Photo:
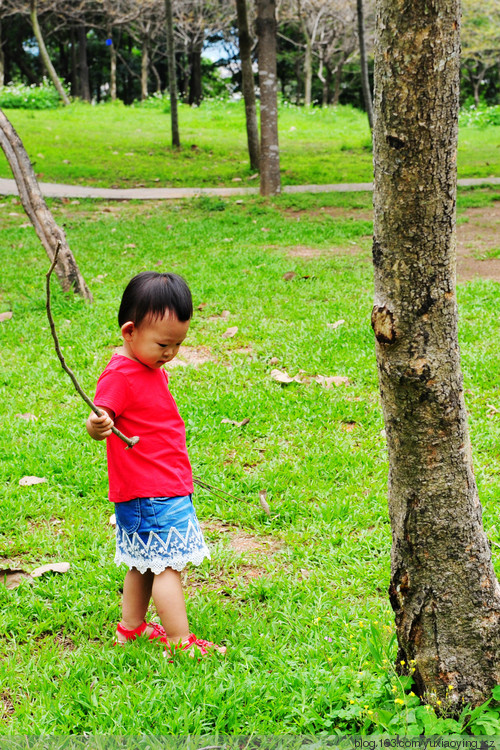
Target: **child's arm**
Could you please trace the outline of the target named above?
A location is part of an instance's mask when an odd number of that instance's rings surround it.
[[[102,414],[99,418],[94,412],[90,413],[86,423],[86,428],[89,435],[96,440],[103,440],[112,434],[114,414],[111,410],[106,407],[98,406]]]

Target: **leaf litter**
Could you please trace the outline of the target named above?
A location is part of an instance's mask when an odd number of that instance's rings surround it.
[[[351,380],[346,376],[326,376],[320,375],[312,376],[308,376],[304,371],[300,370],[298,374],[292,377],[286,372],[275,369],[271,370],[271,378],[282,385],[288,385],[294,382],[301,384],[308,384],[312,382],[315,382],[328,389],[333,386],[337,387],[341,385],[349,385]]]

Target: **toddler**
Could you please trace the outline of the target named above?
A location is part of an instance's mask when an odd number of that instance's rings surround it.
[[[117,643],[123,644],[141,635],[166,644],[167,654],[176,649],[187,650],[191,655],[204,656],[215,650],[224,653],[226,648],[195,637],[189,630],[180,572],[189,561],[197,565],[210,556],[192,503],[193,479],[186,444],[184,423],[168,387],[168,375],[162,366],[174,358],[187,334],[193,311],[190,289],[181,277],[171,273],[143,272],[134,277],[124,291],[118,317],[123,343],[116,351],[98,380],[95,403],[102,413],[99,418],[93,411],[86,422],[87,432],[96,440],[107,439],[109,498],[115,504],[116,526],[116,563],[128,565],[123,588],[122,617],[116,628]],[[139,436],[139,442],[129,450],[111,430],[113,424],[127,436]],[[145,617],[151,596],[162,624],[146,623]]]

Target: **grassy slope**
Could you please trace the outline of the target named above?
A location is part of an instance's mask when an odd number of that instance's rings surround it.
[[[44,181],[104,186],[201,186],[232,185],[235,178],[241,179],[241,184],[254,186],[248,164],[243,103],[205,102],[199,109],[181,106],[180,115],[182,149],[176,153],[171,151],[169,114],[163,111],[161,105],[127,108],[120,104],[94,107],[79,103],[65,109],[42,111],[10,110],[7,114],[17,129],[40,176]],[[283,184],[315,184],[370,181],[372,174],[371,143],[366,119],[363,113],[348,107],[306,110],[292,106],[283,106],[280,111],[280,153]],[[461,131],[458,161],[459,177],[477,177],[500,174],[500,127],[492,127],[485,131],[473,126]],[[11,177],[10,170],[2,154],[0,158],[0,177]]]
[[[141,269],[172,269],[186,276],[192,288],[197,309],[187,344],[207,348],[214,362],[172,370],[172,389],[186,422],[194,471],[242,500],[219,500],[199,490],[195,499],[201,520],[211,520],[212,561],[189,573],[189,614],[194,632],[229,644],[227,659],[168,662],[149,644],[118,650],[111,647],[123,571],[114,567],[103,447],[88,440],[83,425],[87,411],[56,361],[45,318],[43,280],[47,263],[31,228],[21,228],[20,207],[8,199],[0,208],[1,309],[13,309],[13,319],[1,324],[0,392],[2,513],[1,552],[5,561],[27,569],[52,560],[71,560],[68,575],[42,578],[9,591],[0,586],[0,715],[4,701],[4,733],[186,734],[191,733],[313,733],[367,728],[385,705],[394,713],[394,696],[406,701],[402,685],[383,660],[392,620],[386,595],[389,573],[390,532],[386,504],[387,469],[370,325],[372,280],[369,256],[371,222],[341,214],[370,207],[369,194],[285,197],[270,202],[205,199],[177,204],[109,205],[87,201],[74,206],[52,203],[96,297],[93,307],[62,295],[54,285],[54,307],[64,351],[89,393],[118,338],[115,316],[121,290],[129,278]],[[500,542],[498,417],[486,418],[487,404],[496,403],[500,381],[497,353],[498,285],[478,281],[459,288],[462,351],[477,475],[490,538]],[[272,356],[286,372],[348,376],[351,384],[326,391],[315,383],[282,387],[271,380]],[[229,544],[231,530],[239,528],[261,545],[261,555],[234,551]],[[289,247],[323,248],[323,256],[305,259],[288,255]],[[492,195],[479,191],[462,193],[460,206],[488,202]],[[46,485],[20,489],[18,479],[30,474],[47,477]],[[266,489],[272,515],[269,519],[260,508],[257,491]],[[243,429],[221,423],[221,419],[251,420]],[[26,423],[15,414],[33,412],[39,421]],[[235,324],[239,330],[232,340],[220,335]],[[334,331],[326,325],[341,318],[346,323]],[[335,217],[328,215],[328,206],[344,209]],[[217,317],[224,309],[232,313],[228,321]],[[282,278],[289,270],[297,273],[290,282]]]

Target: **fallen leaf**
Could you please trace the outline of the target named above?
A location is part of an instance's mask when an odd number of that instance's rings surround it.
[[[259,498],[260,504],[267,516],[271,515],[270,507],[266,500],[267,495],[267,491],[266,490],[262,490],[260,491],[259,492]]]
[[[26,421],[37,421],[38,418],[33,414],[29,413],[24,413],[22,414],[21,413],[14,415],[18,418],[22,419]]]
[[[34,476],[25,476],[19,480],[19,486],[30,486],[47,482],[47,479]]]
[[[337,329],[339,327],[345,323],[345,320],[341,319],[333,323],[327,323],[327,327],[333,330]]]
[[[296,382],[294,378],[291,378],[288,374],[277,369],[273,369],[271,372],[271,377],[277,382],[281,384],[289,384],[293,382]]]
[[[206,307],[208,303],[200,303],[197,308],[197,309],[201,311],[202,310]]]
[[[499,409],[493,405],[489,404],[487,404],[488,410],[487,409],[487,414],[488,416],[492,416],[496,414],[500,414],[500,409]]]
[[[10,311],[8,311],[6,312],[0,313],[0,322],[2,322],[6,320],[12,319],[13,315],[14,314]]]
[[[282,278],[286,281],[292,280],[296,275],[296,273],[292,271],[285,273]]]
[[[66,205],[67,204],[69,204],[70,200],[68,199],[70,198],[64,197],[61,198],[62,203]]]
[[[326,377],[321,375],[317,375],[314,380],[321,385],[326,388],[330,388],[333,384],[335,386],[346,385],[350,383],[349,378],[345,376],[338,376]]]
[[[123,246],[126,248],[136,248],[136,245],[134,243],[130,243]]]
[[[253,180],[258,178],[259,177],[259,173],[255,173],[247,178],[250,180]]]
[[[269,232],[272,231],[268,228],[266,228],[262,227],[261,230],[263,232]]]
[[[116,526],[116,515],[114,514],[112,514],[109,519],[109,525],[114,526]]]
[[[220,316],[221,318],[226,320],[229,319],[229,318],[231,314],[229,310],[223,310]]]
[[[234,202],[238,205],[240,205],[244,203],[244,201],[242,200],[238,200]]]
[[[278,364],[280,360],[276,357],[272,357],[269,362],[270,365],[274,365]]]
[[[12,569],[8,568],[0,570],[0,582],[4,584],[7,589],[11,589],[15,588],[20,585],[21,581],[25,579],[32,581],[31,575],[20,569]]]
[[[240,177],[234,177],[236,178],[232,178],[232,182],[241,182],[242,180],[242,178]]]
[[[231,338],[235,336],[238,331],[238,327],[234,326],[227,329],[222,335],[223,338]]]
[[[239,422],[225,418],[221,419],[221,423],[229,424],[233,425],[237,427],[241,427],[244,426],[250,422],[250,418],[245,418],[241,421]]]
[[[48,572],[62,573],[66,573],[70,568],[70,562],[63,562],[61,563],[51,563],[43,565],[37,568],[31,572],[31,577],[35,578],[43,575]]]

